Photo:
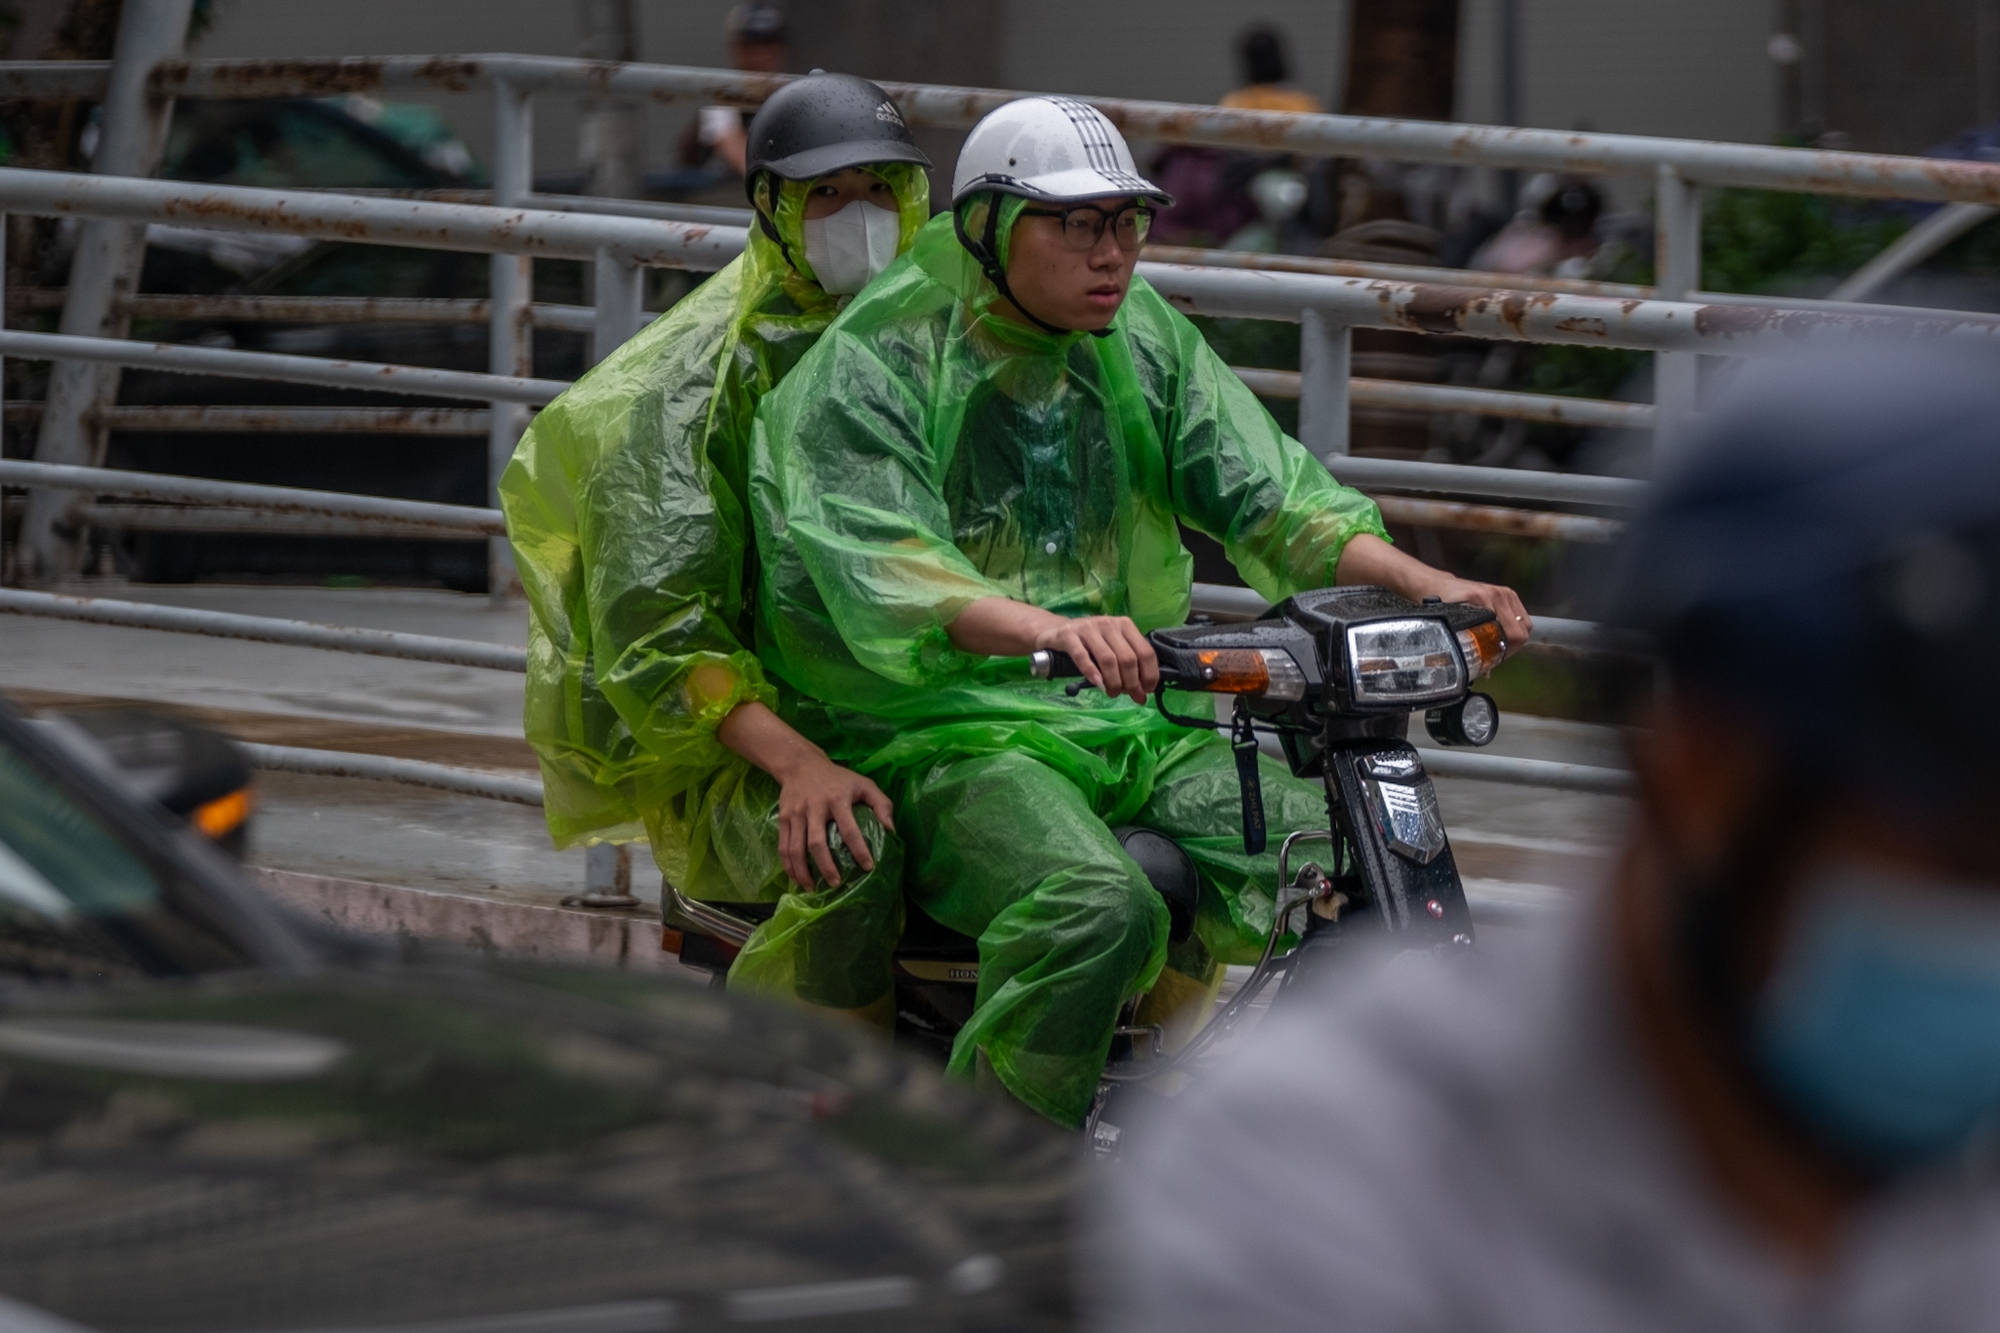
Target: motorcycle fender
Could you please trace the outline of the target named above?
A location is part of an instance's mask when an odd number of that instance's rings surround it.
[[[1386,741],[1343,748],[1328,757],[1326,779],[1353,835],[1362,875],[1384,928],[1408,936],[1411,947],[1470,943],[1473,935],[1472,920],[1432,786],[1416,749],[1403,741]]]

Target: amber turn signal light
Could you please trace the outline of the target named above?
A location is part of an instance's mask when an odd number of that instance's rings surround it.
[[[251,813],[253,801],[250,789],[245,787],[197,807],[190,815],[190,823],[199,831],[210,839],[219,840],[241,826]]]

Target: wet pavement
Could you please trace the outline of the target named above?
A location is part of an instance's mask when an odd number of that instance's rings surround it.
[[[184,710],[243,739],[313,748],[351,750],[511,771],[533,770],[520,727],[522,677],[510,673],[154,631],[0,615],[0,689],[30,707],[77,706],[105,698]],[[251,859],[260,866],[306,874],[551,903],[583,887],[583,854],[553,851],[536,808],[373,781],[263,773]],[[1587,890],[1602,878],[1629,808],[1622,798],[1445,778],[1436,787],[1475,912],[1489,924],[1516,923]],[[431,591],[204,585],[165,587],[93,579],[62,592],[513,644],[525,643],[525,608],[476,596]],[[1622,762],[1613,729],[1510,714],[1489,753],[1602,765]],[[639,895],[657,902],[658,879],[640,848],[632,884]],[[1419,724],[1412,740],[1428,746]]]
[[[1624,797],[1455,779],[1434,780],[1446,826],[1475,914],[1491,923],[1509,921],[1570,901],[1603,881],[1629,818],[1630,802]],[[1500,734],[1484,753],[1611,767],[1624,766],[1622,742],[1615,728],[1510,713],[1502,719]],[[1411,737],[1420,750],[1432,748],[1418,719]]]
[[[552,903],[583,890],[583,853],[553,850],[539,809],[384,782],[272,772],[258,776],[259,799],[248,860],[261,867],[329,877]],[[634,875],[636,895],[658,902],[659,887],[657,875]]]

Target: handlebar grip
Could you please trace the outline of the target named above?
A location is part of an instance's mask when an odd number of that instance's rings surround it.
[[[1083,674],[1071,656],[1064,652],[1053,650],[1037,650],[1030,655],[1030,669],[1033,677],[1042,680],[1082,678]]]

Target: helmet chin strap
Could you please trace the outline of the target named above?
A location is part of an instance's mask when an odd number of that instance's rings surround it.
[[[778,246],[787,265],[796,273],[800,272],[798,264],[788,245],[775,226],[771,212],[767,212],[766,208],[759,206],[754,209],[760,229]],[[778,179],[766,172],[763,184],[762,194],[774,212],[776,205],[776,191],[772,183]]]
[[[976,241],[965,230],[963,213],[958,208],[953,208],[954,230],[961,244],[980,266],[983,273],[1003,298],[1038,328],[1053,335],[1062,336],[1077,332],[1048,323],[1029,310],[1013,293],[997,254],[997,232],[1000,209],[997,200],[988,208],[983,237]],[[1102,329],[1087,331],[1094,337],[1102,338],[1110,336],[1114,330],[1108,326]]]

